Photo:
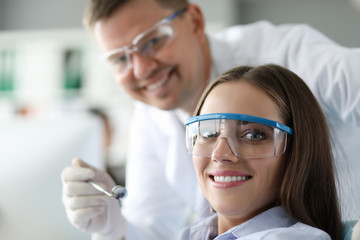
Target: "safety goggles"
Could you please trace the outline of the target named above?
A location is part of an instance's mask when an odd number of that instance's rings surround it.
[[[174,31],[170,23],[178,16],[182,13],[186,11],[187,7],[185,7],[175,12],[170,16],[159,21],[154,25],[148,29],[136,36],[130,45],[115,49],[105,53],[100,59],[107,59],[118,73],[124,73],[132,68],[131,53],[136,52],[144,57],[154,57],[158,51],[164,47],[168,42],[170,42],[174,35]]]
[[[280,156],[285,152],[287,143],[287,136],[292,134],[292,129],[284,124],[271,120],[254,116],[240,114],[226,113],[218,113],[214,114],[208,114],[196,116],[189,119],[185,122],[186,130],[186,143],[188,152],[194,155],[202,157],[211,157],[215,149],[222,144],[226,143],[234,155],[241,159],[264,158]]]

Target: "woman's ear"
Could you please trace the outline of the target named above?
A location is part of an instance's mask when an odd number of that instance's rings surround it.
[[[190,20],[192,24],[192,31],[201,39],[206,39],[205,32],[205,20],[202,12],[199,6],[195,4],[190,4],[187,10],[190,17]]]

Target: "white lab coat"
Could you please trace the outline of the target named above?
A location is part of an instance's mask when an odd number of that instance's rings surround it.
[[[240,65],[255,65],[269,63],[275,63],[289,68],[303,78],[310,87],[322,106],[326,114],[342,131],[344,126],[351,126],[352,130],[350,134],[360,133],[360,75],[359,71],[360,63],[360,49],[348,49],[338,45],[313,29],[304,25],[291,25],[275,26],[267,22],[262,21],[253,24],[229,28],[213,37],[209,37],[213,63],[211,80],[231,68]],[[130,132],[130,139],[127,166],[127,180],[128,196],[123,205],[123,213],[128,221],[128,231],[127,240],[144,240],[173,239],[183,226],[188,223],[197,207],[198,186],[190,155],[186,153],[184,119],[177,111],[162,111],[150,106],[137,102],[135,106],[133,119]],[[359,146],[352,150],[359,156],[360,150],[359,141],[349,143]]]
[[[321,230],[302,223],[298,222],[287,214],[281,206],[280,206],[269,209],[260,214],[237,226],[232,228],[218,236],[218,226],[217,219],[218,221],[217,213],[199,222],[193,224],[186,228],[182,233],[179,240],[208,240],[212,239],[217,240],[293,240],[331,240],[330,236],[325,232]]]

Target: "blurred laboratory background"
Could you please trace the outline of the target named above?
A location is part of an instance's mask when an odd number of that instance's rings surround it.
[[[68,223],[61,201],[61,183],[60,176],[62,169],[71,164],[72,157],[79,157],[101,168],[111,169],[111,173],[119,184],[125,184],[124,175],[128,128],[132,107],[130,99],[116,83],[106,63],[99,60],[100,51],[91,35],[82,27],[82,17],[87,1],[60,0],[0,0],[0,240],[21,239],[37,240],[48,239],[90,239],[90,235],[77,230]],[[360,0],[192,0],[203,8],[208,32],[213,33],[231,25],[249,23],[260,20],[268,20],[276,24],[291,23],[303,23],[311,25],[340,44],[349,47],[360,47]]]

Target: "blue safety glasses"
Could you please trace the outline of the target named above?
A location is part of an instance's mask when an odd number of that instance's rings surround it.
[[[285,152],[286,148],[288,135],[292,135],[292,129],[284,124],[268,119],[249,115],[229,113],[215,113],[196,116],[189,119],[185,122],[186,130],[186,144],[189,153],[203,157],[210,157],[217,148],[222,146],[228,148],[236,156],[241,159],[264,158],[280,156]]]
[[[136,52],[144,57],[153,57],[169,42],[173,39],[174,34],[174,30],[171,23],[175,18],[187,10],[187,6],[175,12],[171,15],[159,21],[149,28],[143,32],[136,36],[130,45],[115,49],[111,50],[103,55],[100,59],[107,59],[110,63],[116,72],[121,74],[125,73],[132,68],[131,53]]]

